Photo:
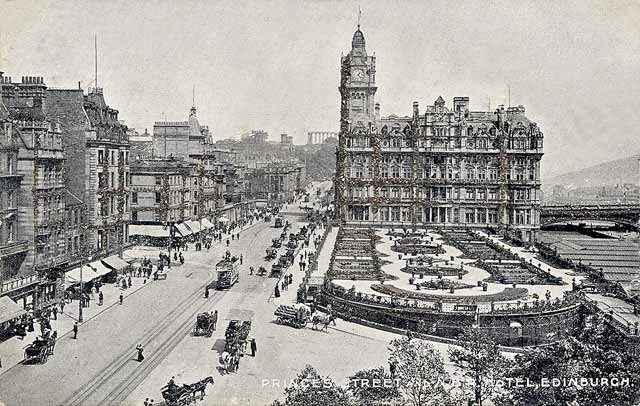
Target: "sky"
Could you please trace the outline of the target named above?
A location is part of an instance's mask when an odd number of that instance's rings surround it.
[[[509,86],[511,105],[525,105],[527,117],[538,124],[545,135],[545,154],[542,167],[543,176],[551,176],[640,152],[640,1],[617,0],[537,1],[381,1],[291,1],[87,0],[0,0],[0,70],[17,81],[22,76],[44,76],[48,87],[71,88],[94,86],[94,34],[98,39],[98,86],[103,88],[107,100],[129,127],[152,130],[153,121],[186,121],[194,92],[200,123],[209,125],[216,140],[236,136],[254,129],[268,129],[271,140],[279,140],[279,133],[293,135],[297,143],[305,143],[307,131],[337,131],[339,124],[339,64],[341,53],[348,53],[358,17],[358,7],[362,10],[361,26],[369,53],[377,55],[377,95],[382,114],[410,114],[413,100],[419,101],[421,112],[441,94],[450,108],[454,96],[470,96],[471,110],[484,110],[508,103]]]

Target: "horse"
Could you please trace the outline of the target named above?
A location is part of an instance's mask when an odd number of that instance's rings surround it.
[[[327,331],[328,327],[328,326],[332,321],[334,326],[336,326],[336,323],[335,318],[332,314],[328,315],[323,315],[317,314],[313,316],[312,321],[313,324],[312,329],[317,329],[318,324],[322,324],[323,326],[322,330]]]
[[[230,363],[231,359],[231,355],[229,352],[225,351],[221,354],[220,361],[222,365],[223,365],[226,372],[230,371],[229,370]]]
[[[205,390],[208,383],[214,384],[214,380],[212,376],[209,376],[204,379],[197,382],[191,385],[190,386],[190,390],[193,396],[193,397],[195,401],[196,393],[200,393],[200,400],[204,400],[203,399],[206,394]]]

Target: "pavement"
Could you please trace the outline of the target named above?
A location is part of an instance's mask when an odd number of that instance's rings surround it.
[[[241,233],[241,239],[232,241],[229,250],[235,255],[242,253],[244,258],[238,283],[226,291],[211,291],[208,299],[204,299],[204,286],[213,279],[213,267],[227,249],[226,244],[215,244],[210,251],[187,251],[184,266],[172,268],[166,280],[149,282],[143,287],[131,292],[122,305],[112,305],[94,316],[88,314],[76,341],[68,334],[59,339],[54,353],[44,365],[15,365],[0,375],[0,401],[8,406],[55,405],[142,405],[145,399],[153,399],[156,405],[162,404],[161,389],[173,376],[178,384],[195,382],[211,375],[216,383],[207,387],[207,396],[199,404],[220,406],[243,405],[265,405],[282,396],[284,389],[308,363],[340,384],[358,370],[387,365],[388,343],[399,335],[339,320],[326,331],[316,331],[309,327],[299,329],[275,323],[273,312],[279,303],[294,303],[297,287],[304,275],[297,266],[290,269],[295,283],[277,299],[272,297],[276,279],[249,274],[249,266],[271,265],[262,258],[272,239],[282,231],[269,223],[259,222]],[[258,349],[255,357],[244,355],[236,373],[226,374],[222,369],[218,358],[224,346],[224,332],[229,320],[235,318],[250,318],[252,322],[250,337],[256,339]],[[196,337],[191,334],[198,312],[219,310],[217,329],[211,337]],[[318,255],[321,264],[327,263],[334,245],[328,243]],[[144,347],[145,360],[137,363],[135,350],[138,343]],[[302,224],[301,218],[292,214],[286,217],[296,228]],[[449,345],[432,343],[445,357]]]

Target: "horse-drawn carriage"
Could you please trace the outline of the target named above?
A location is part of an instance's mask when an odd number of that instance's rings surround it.
[[[50,337],[36,338],[34,342],[25,348],[24,359],[23,363],[42,363],[46,362],[49,356],[52,355],[54,350],[56,339],[55,332],[54,335]]]
[[[236,354],[243,348],[251,329],[251,320],[231,320],[229,323],[225,332],[225,346],[224,351],[230,354]]]
[[[272,247],[275,248],[280,248],[282,246],[282,242],[281,239],[277,238],[273,238],[275,239],[272,239]]]
[[[292,263],[290,258],[286,255],[281,255],[276,263],[272,264],[271,271],[271,275],[269,276],[275,277],[280,276],[284,270],[286,270],[291,264]]]
[[[270,248],[266,249],[266,260],[272,260],[276,258],[277,254],[277,249],[275,248]]]
[[[290,325],[296,328],[304,328],[310,320],[311,312],[310,308],[304,304],[297,303],[292,305],[282,304],[277,307],[274,313],[277,317],[276,322],[282,324]]]
[[[193,331],[193,336],[205,336],[209,337],[213,334],[215,323],[214,315],[208,312],[204,312],[197,315],[196,320]]]
[[[267,274],[267,270],[264,266],[260,266],[257,271],[257,275],[260,276],[265,276]]]
[[[202,400],[206,394],[205,390],[208,383],[214,384],[213,376],[210,376],[202,380],[189,385],[185,384],[181,386],[176,385],[173,381],[173,378],[167,385],[162,388],[161,392],[167,406],[186,406],[196,401],[196,394],[200,393],[200,400]]]

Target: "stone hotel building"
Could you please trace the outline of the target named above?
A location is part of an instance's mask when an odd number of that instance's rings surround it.
[[[543,135],[536,123],[526,118],[524,106],[505,108],[501,105],[496,111],[469,111],[469,97],[454,97],[452,106],[447,106],[441,96],[432,105],[421,110],[417,101],[413,103],[413,113],[409,116],[380,117],[380,104],[375,102],[376,85],[376,57],[367,53],[363,34],[359,27],[353,36],[351,52],[341,58],[341,115],[335,188],[340,221],[397,226],[465,227],[490,227],[501,230],[524,241],[532,241],[540,224],[540,163],[543,153]]]

